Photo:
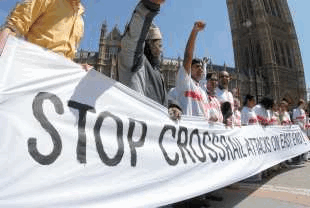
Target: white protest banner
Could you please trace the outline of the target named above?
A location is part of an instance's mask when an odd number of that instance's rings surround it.
[[[227,129],[221,125],[208,124],[201,118],[193,118],[183,117],[179,123],[172,122],[167,115],[167,109],[93,70],[87,73],[83,72],[80,66],[58,55],[26,42],[10,37],[0,59],[0,123],[1,127],[0,142],[0,207],[156,207],[179,201],[215,190],[246,178],[285,160],[310,150],[310,143],[298,126],[278,127],[268,127],[252,126],[241,128]]]

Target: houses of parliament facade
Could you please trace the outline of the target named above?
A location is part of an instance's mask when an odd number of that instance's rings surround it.
[[[252,94],[259,100],[266,95],[276,100],[286,99],[292,106],[296,104],[300,98],[306,99],[306,87],[302,59],[294,24],[288,5],[287,0],[226,0],[230,22],[234,52],[235,64],[235,68],[217,65],[214,65],[210,60],[207,66],[207,70],[217,72],[226,70],[233,76],[229,86],[231,90],[234,88],[238,89],[237,97],[241,98],[247,94]],[[79,50],[74,61],[78,63],[87,63],[95,67],[100,72],[113,79],[117,79],[117,55],[120,49],[121,34],[116,26],[108,34],[106,21],[101,28],[101,32],[98,52],[94,52]],[[175,86],[176,77],[179,67],[182,63],[182,58],[166,58],[162,58],[161,68],[166,86],[169,89]]]

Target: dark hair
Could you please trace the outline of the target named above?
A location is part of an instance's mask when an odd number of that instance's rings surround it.
[[[198,64],[196,63],[203,65],[203,63],[201,59],[195,58],[193,59],[192,60],[192,61],[191,65]]]
[[[223,104],[222,102],[221,109],[223,117],[223,123],[226,124],[227,124],[227,120],[231,115],[232,117],[233,112],[232,114],[232,108],[230,102],[224,102]]]
[[[144,52],[144,54],[152,66],[153,67],[159,67],[160,65],[160,58],[154,57],[152,54],[151,50],[150,41],[156,41],[156,39],[154,40],[153,39],[145,41]]]
[[[268,97],[265,97],[261,100],[260,104],[266,109],[271,109],[273,107],[274,103],[273,99],[272,99]]]
[[[217,73],[215,72],[208,72],[206,78],[208,80],[212,79],[216,79],[217,81]]]
[[[243,104],[243,106],[247,106],[249,100],[250,101],[254,99],[254,96],[249,94],[248,93],[245,97]]]
[[[301,98],[298,102],[298,106],[299,106],[304,103],[306,102],[302,99]]]
[[[145,41],[144,53],[146,57],[149,61],[151,61],[153,56],[152,55],[149,42],[147,41]]]

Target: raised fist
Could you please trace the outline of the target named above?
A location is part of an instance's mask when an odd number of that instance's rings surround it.
[[[162,4],[166,1],[164,0],[148,0],[151,2],[157,4]]]
[[[194,30],[199,31],[201,31],[205,28],[206,24],[205,22],[201,21],[196,21],[194,25]]]

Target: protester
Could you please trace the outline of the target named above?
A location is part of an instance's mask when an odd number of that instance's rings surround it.
[[[241,124],[245,126],[247,125],[251,125],[258,124],[258,120],[255,112],[253,109],[253,108],[256,104],[256,102],[254,96],[247,94],[245,97],[242,110],[241,113]]]
[[[272,108],[271,111],[271,119],[269,123],[271,125],[280,125],[279,111],[279,109],[278,105],[276,101],[275,100]]]
[[[231,92],[228,91],[228,85],[230,81],[231,78],[228,72],[226,71],[221,71],[219,75],[219,84],[217,88],[216,89],[216,94],[217,98],[221,104],[222,106],[225,102],[229,102],[229,105],[226,103],[224,107],[223,105],[221,108],[224,120],[224,122],[227,126],[231,126],[232,128],[233,122],[234,102],[233,96]],[[230,105],[230,109],[227,109],[228,105],[229,107]],[[230,115],[230,117],[227,116]]]
[[[84,31],[84,24],[82,16],[84,12],[84,9],[79,0],[27,0],[18,4],[8,17],[0,36],[0,42],[3,48],[8,35],[23,36],[28,41],[63,55],[69,59],[73,59]]]
[[[164,0],[141,0],[136,7],[134,11],[131,19],[121,40],[121,50],[118,56],[118,67],[119,81],[136,91],[169,108],[169,114],[171,119],[175,120],[180,119],[181,111],[178,107],[177,103],[172,99],[168,100],[168,96],[160,70],[160,59],[162,51],[162,36],[159,28],[152,24],[154,17],[159,13],[160,7],[164,2]]]
[[[304,109],[305,107],[305,101],[302,99],[300,99],[298,103],[298,107],[294,109],[293,110],[293,123],[299,125],[301,129],[305,130],[306,122],[306,114]]]
[[[259,104],[256,105],[253,109],[255,112],[259,123],[264,126],[269,125],[271,118],[271,114],[270,110],[272,109],[273,103],[274,103],[272,99],[267,97],[264,97]]]
[[[208,111],[207,107],[208,100],[205,91],[200,87],[199,82],[203,77],[204,72],[203,68],[203,64],[202,60],[198,59],[193,59],[193,55],[195,44],[197,34],[205,28],[205,23],[201,21],[197,21],[194,25],[189,38],[187,44],[185,51],[184,58],[183,67],[180,67],[177,77],[176,82],[175,92],[174,92],[178,102],[180,103],[182,110],[185,115],[193,116],[197,116],[204,117],[208,119]]]
[[[207,72],[207,67],[209,60],[209,58],[205,57],[202,59],[203,67],[203,73],[202,78],[199,82],[200,87],[205,91],[207,91],[207,78],[206,80]]]
[[[219,101],[217,100],[216,95],[217,79],[217,74],[214,72],[209,72],[207,75],[207,95],[209,104],[208,111],[208,120],[212,122],[218,122],[223,123],[223,116],[221,110],[221,105]]]
[[[222,105],[224,102],[228,102],[230,103],[232,108],[231,110],[234,111],[233,107],[234,105],[234,101],[232,93],[228,91],[228,85],[230,81],[231,78],[228,72],[226,71],[221,71],[219,75],[219,84],[216,90],[216,94],[217,98],[220,102]]]
[[[298,107],[293,110],[293,123],[299,125],[302,130],[306,133],[306,114],[304,109],[305,107],[305,101],[302,99],[300,99],[298,103]],[[301,158],[301,160],[307,161],[308,159],[308,153],[309,152],[305,153],[300,156]]]
[[[280,104],[279,114],[280,122],[281,125],[290,125],[292,123],[290,117],[290,116],[288,112],[288,103],[284,100],[282,100]]]
[[[233,116],[232,107],[230,102],[225,102],[221,104],[221,110],[223,117],[223,123],[228,127],[232,127],[233,121]]]
[[[241,113],[239,109],[240,109],[240,102],[238,98],[234,98],[234,109],[233,116],[234,114],[233,121],[233,125],[236,127],[241,127]]]

